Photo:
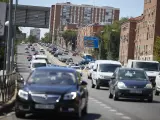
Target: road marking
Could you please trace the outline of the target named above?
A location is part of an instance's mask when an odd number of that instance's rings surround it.
[[[112,109],[108,111],[112,112],[116,112],[116,110]]]
[[[103,103],[99,101],[95,101],[97,102],[96,103],[101,104]]]
[[[111,107],[107,106],[106,106],[103,108],[110,109],[111,109]]]
[[[118,112],[114,114],[121,116],[125,114],[119,112],[118,114]]]
[[[100,106],[105,107],[106,105],[102,103],[101,105],[100,103]]]
[[[127,116],[123,116],[122,119],[128,120],[132,119],[131,118]]]

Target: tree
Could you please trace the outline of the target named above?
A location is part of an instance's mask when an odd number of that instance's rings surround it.
[[[33,43],[37,42],[37,38],[34,36],[30,35],[29,37],[28,35],[27,41],[31,43]]]
[[[154,58],[155,60],[160,62],[160,37],[158,36],[157,36],[155,41],[154,50],[153,48]]]
[[[9,0],[0,0],[0,2],[4,2],[9,3]]]
[[[51,41],[50,37],[50,33],[48,32],[46,33],[45,33],[43,38],[41,38],[41,41],[45,43],[51,43],[50,39]]]
[[[101,57],[102,59],[106,59],[108,55],[109,56],[111,57],[111,59],[117,60],[119,56],[119,52],[120,36],[121,24],[127,21],[129,19],[125,17],[124,17],[119,20],[121,21],[115,21],[113,24],[104,26],[103,33],[101,36]],[[109,52],[110,50],[110,55],[108,54]]]
[[[73,30],[67,30],[62,33],[62,37],[64,38],[66,47],[67,49],[68,47],[69,42],[72,46],[72,49],[75,49],[75,45],[77,37],[77,32]]]

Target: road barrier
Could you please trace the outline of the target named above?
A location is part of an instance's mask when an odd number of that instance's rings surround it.
[[[12,99],[15,94],[17,80],[18,80],[20,76],[19,74],[15,72],[15,73],[10,74],[8,75],[0,76],[0,105],[4,105],[2,104],[6,103]]]

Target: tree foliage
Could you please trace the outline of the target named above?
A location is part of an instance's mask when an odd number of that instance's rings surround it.
[[[111,54],[111,58],[115,60],[117,60],[119,56],[119,52],[120,36],[121,24],[127,21],[129,19],[124,17],[119,21],[115,21],[113,24],[104,26],[103,31],[103,33],[99,36],[101,39],[101,45],[100,43],[101,47],[100,45],[101,49],[101,59],[107,59],[108,52],[110,49]]]
[[[62,35],[62,36],[65,41],[66,48],[68,48],[68,44],[70,43],[71,45],[73,43],[74,45],[77,38],[77,32],[73,30],[67,30],[63,32]]]
[[[50,34],[49,32],[48,32],[43,35],[45,36],[41,38],[41,41],[45,43],[51,43]]]
[[[29,35],[27,39],[27,42],[34,43],[38,40],[37,39],[35,36]]]
[[[154,59],[160,62],[160,37],[158,36],[157,36],[155,41],[154,50],[153,49],[154,55]]]
[[[4,2],[9,3],[9,0],[0,0],[0,2]]]

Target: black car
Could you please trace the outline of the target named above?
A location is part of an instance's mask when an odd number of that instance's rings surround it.
[[[46,113],[61,113],[67,115],[72,115],[77,118],[81,118],[82,114],[87,114],[88,98],[88,94],[87,87],[86,89],[87,83],[84,81],[79,81],[78,77],[78,73],[74,69],[70,68],[60,67],[54,67],[49,66],[51,67],[42,67],[38,68],[30,74],[27,80],[23,83],[24,85],[23,87],[19,89],[16,99],[15,108],[15,113],[17,118],[21,118],[25,117],[26,114],[31,113],[37,113],[41,114]]]
[[[146,73],[143,69],[127,68],[117,68],[113,75],[109,84],[110,87],[109,88],[110,91],[109,98],[114,98],[114,100],[118,100],[120,98],[131,98],[143,100],[147,99],[149,103],[153,101],[153,90],[152,85]]]

